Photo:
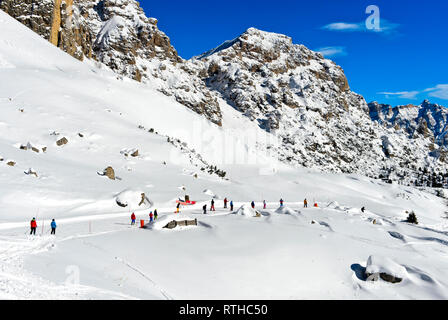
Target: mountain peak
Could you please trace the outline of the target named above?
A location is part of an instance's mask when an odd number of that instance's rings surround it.
[[[214,54],[225,50],[233,46],[238,43],[242,43],[259,48],[263,50],[272,50],[281,46],[293,46],[292,40],[293,39],[285,35],[261,30],[253,27],[250,27],[244,32],[240,35],[232,40],[225,41],[219,46],[200,55],[193,58],[194,59],[203,59],[209,57]]]

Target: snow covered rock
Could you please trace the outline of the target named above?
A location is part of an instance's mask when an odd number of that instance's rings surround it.
[[[131,156],[132,157],[138,157],[139,155],[139,150],[135,148],[132,148],[128,149],[123,149],[120,153],[127,157]]]
[[[406,269],[402,266],[398,264],[390,259],[386,257],[376,256],[369,256],[367,263],[366,271],[366,276],[369,280],[374,281],[378,281],[380,278],[387,282],[395,283],[399,283],[406,277],[407,273]]]
[[[260,217],[260,214],[255,210],[251,208],[251,206],[244,204],[235,212],[234,213],[234,214],[243,216],[248,217]]]
[[[294,215],[296,214],[296,211],[295,211],[290,208],[286,206],[282,206],[284,207],[279,207],[275,212],[279,214]]]
[[[151,201],[147,198],[145,194],[146,193],[141,190],[135,189],[128,189],[121,192],[115,196],[115,200],[117,204],[121,207],[127,207],[131,209],[137,209],[137,208],[141,209],[141,208],[146,206],[147,207],[151,205]]]
[[[33,168],[29,168],[29,169],[23,172],[27,175],[35,175],[33,176],[38,177],[37,173]]]
[[[176,228],[177,229],[184,229],[198,226],[197,225],[197,219],[182,213],[177,214],[173,214],[167,215],[160,217],[152,223],[145,226],[149,229],[155,230],[172,229]],[[173,226],[171,225],[173,222],[177,222]],[[188,221],[188,223],[184,222]],[[193,220],[195,223],[194,225]]]
[[[37,153],[41,152],[40,151],[41,148],[44,153],[46,149],[46,147],[37,146],[29,142],[26,144],[21,144],[19,148],[22,150],[31,150]]]
[[[116,179],[115,172],[113,168],[109,166],[105,170],[104,168],[103,174],[109,178],[109,179],[114,180]]]

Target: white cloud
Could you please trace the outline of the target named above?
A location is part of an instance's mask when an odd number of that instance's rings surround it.
[[[366,26],[362,23],[354,23],[336,22],[338,23],[333,23],[323,26],[322,28],[327,30],[334,31],[363,31],[364,27]]]
[[[413,91],[391,92],[381,92],[377,94],[379,94],[385,95],[387,99],[391,96],[397,96],[398,98],[407,99],[417,99],[417,95],[424,93],[428,93],[428,96],[437,98],[445,100],[448,100],[448,84],[439,84],[434,87],[425,89],[426,90],[418,91]]]
[[[347,54],[345,47],[332,46],[334,47],[328,46],[330,47],[323,47],[316,50],[314,50],[320,53],[325,57],[327,58],[339,56],[346,56]]]
[[[389,34],[396,30],[400,25],[395,23],[390,22],[385,19],[380,19],[380,29],[367,29],[365,21],[357,23],[340,22],[332,23],[326,25],[322,27],[322,29],[331,31],[352,32],[367,32],[369,31],[379,33]]]
[[[400,92],[381,92],[378,94],[386,95],[386,98],[389,98],[389,96],[398,96],[398,98],[407,99],[417,99],[416,95],[420,94],[420,91],[404,91]]]
[[[446,100],[448,100],[448,84],[440,84],[435,87],[426,89],[425,92],[430,92],[429,95],[429,96],[438,98]]]

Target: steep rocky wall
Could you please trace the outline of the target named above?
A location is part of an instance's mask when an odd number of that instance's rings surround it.
[[[53,10],[51,22],[49,42],[50,42],[56,46],[58,46],[59,40],[59,33],[61,26],[61,8],[62,0],[54,0]]]

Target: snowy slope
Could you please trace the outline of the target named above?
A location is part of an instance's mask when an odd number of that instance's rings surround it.
[[[388,184],[358,175],[320,173],[314,170],[291,168],[260,152],[250,134],[265,136],[262,129],[222,101],[223,127],[219,127],[170,98],[143,84],[125,79],[119,79],[109,70],[75,60],[0,11],[0,160],[0,243],[0,298],[75,299],[190,299],[207,298],[368,299],[447,298],[446,266],[447,224],[444,218],[446,207],[442,199],[414,188]],[[187,194],[199,203],[195,206],[181,208],[181,212],[198,220],[198,226],[180,230],[140,229],[129,225],[130,208],[117,206],[116,197],[132,202],[143,191],[149,200],[142,206],[132,203],[137,218],[147,220],[150,210],[158,209],[162,221],[175,210],[175,200]],[[368,283],[362,273],[370,256],[387,257],[406,269],[403,282],[395,285],[383,282]],[[224,196],[235,202],[235,211],[254,200],[261,217],[239,216],[221,208]],[[226,172],[225,178],[200,170],[207,165],[215,165]],[[208,204],[214,196],[218,212],[202,215],[202,204]],[[410,210],[416,212],[421,225],[415,226],[403,222]],[[37,237],[28,236],[28,223],[33,216],[38,220]],[[98,174],[111,165],[119,179],[113,180]],[[50,236],[48,226],[53,217],[58,223],[57,237]],[[315,200],[320,208],[303,209],[301,204],[305,196],[311,205]],[[284,198],[289,210],[277,210],[279,198]],[[55,142],[65,136],[69,143],[59,146]],[[22,145],[38,148],[39,152],[20,149]],[[268,210],[261,210],[261,200],[268,201]],[[125,156],[136,149],[140,152],[137,157]],[[231,148],[227,149],[226,139],[234,139]],[[31,167],[37,176],[26,174]],[[363,215],[359,209],[364,206],[368,209]]]

